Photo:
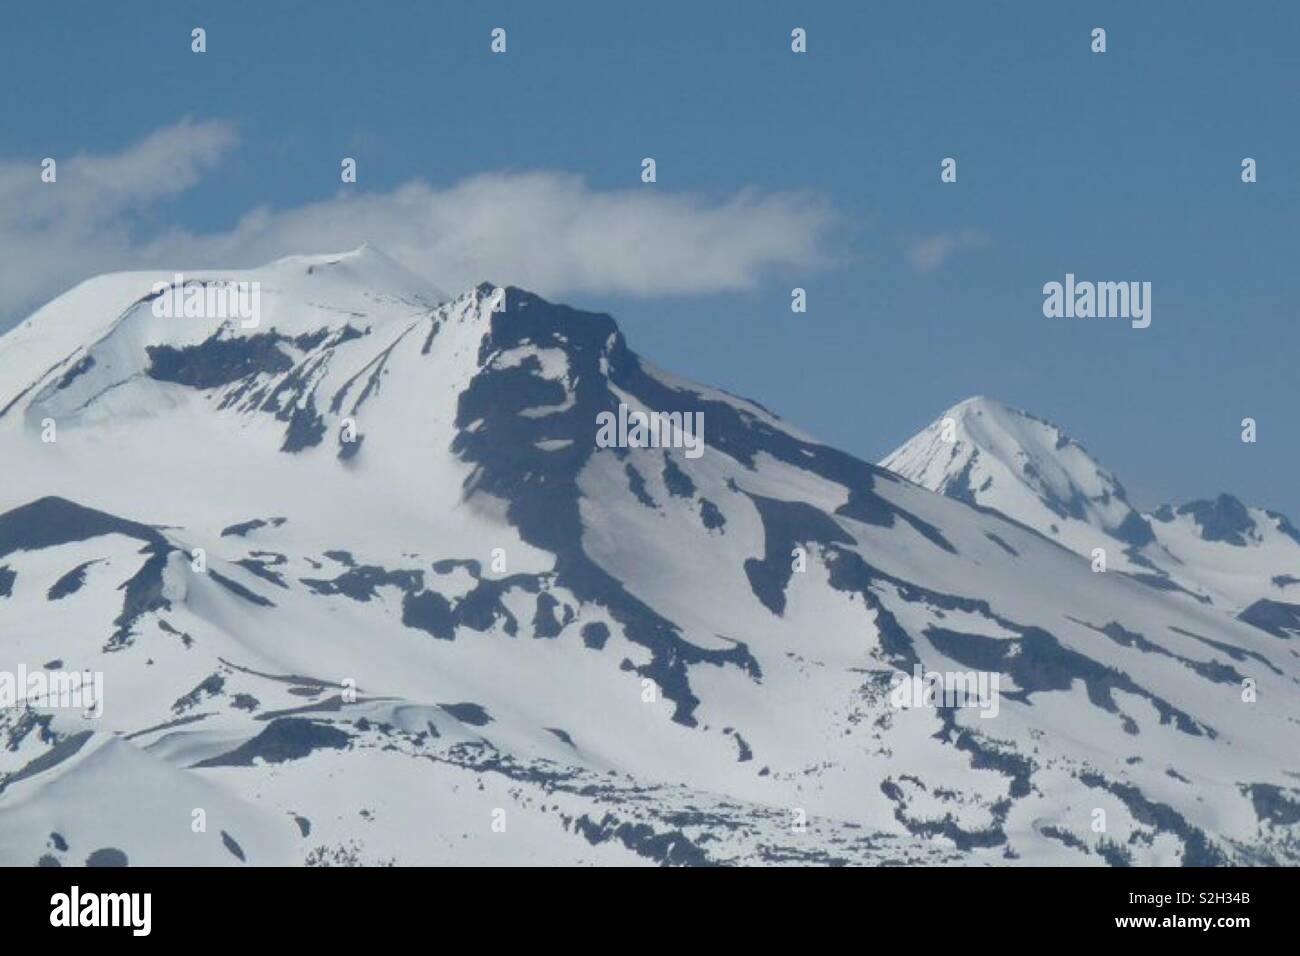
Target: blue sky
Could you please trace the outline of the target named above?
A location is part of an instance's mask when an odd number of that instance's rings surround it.
[[[0,272],[0,328],[21,316],[23,296],[49,297],[79,277],[127,264],[153,267],[166,249],[270,251],[314,228],[249,225],[251,209],[278,223],[348,191],[375,200],[377,224],[405,207],[388,199],[416,181],[445,208],[477,200],[465,180],[490,172],[523,189],[537,171],[557,202],[596,208],[574,248],[599,240],[603,221],[670,221],[665,246],[587,282],[532,233],[504,252],[484,241],[485,280],[520,283],[516,269],[557,299],[616,315],[635,350],[674,372],[754,397],[821,439],[875,460],[959,399],[985,393],[1059,422],[1117,473],[1139,506],[1225,492],[1300,516],[1296,317],[1300,133],[1300,6],[1293,2],[995,3],[940,2],[804,3],[185,3],[7,5],[0,15],[0,49],[8,78],[0,97],[0,252],[20,250]],[[55,210],[34,179],[41,157],[139,157],[139,143],[169,129],[158,149],[188,149],[175,186],[151,192],[148,180],[104,208],[91,194]],[[1142,331],[1120,321],[1045,319],[1041,287],[1070,271],[1082,279],[1151,281],[1153,324]],[[358,159],[358,184],[339,183],[340,157]],[[445,286],[462,271],[429,260],[426,271]],[[790,53],[790,29],[807,28],[809,53]],[[790,313],[790,288],[808,289],[808,313]],[[507,54],[488,52],[490,29],[507,29]],[[939,183],[939,162],[957,158],[958,183]],[[1244,156],[1259,161],[1259,183],[1240,183]],[[1258,419],[1259,442],[1240,442],[1240,420]],[[190,53],[192,27],[207,29],[208,53]],[[640,183],[642,157],[656,158],[658,182]],[[1107,29],[1107,53],[1091,53],[1089,32]],[[67,216],[97,216],[93,230],[62,223]]]

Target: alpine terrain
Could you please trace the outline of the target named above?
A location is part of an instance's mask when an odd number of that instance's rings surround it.
[[[490,284],[445,296],[370,246],[343,255],[291,257],[251,271],[117,274],[88,280],[0,338],[0,687],[12,700],[0,712],[0,864],[939,864],[1209,865],[1300,863],[1300,539],[1286,519],[1224,498],[1137,514],[1117,481],[1053,426],[983,399],[962,404],[878,466],[816,442],[754,402],[678,378],[637,357],[612,319]],[[639,441],[597,442],[599,416],[702,415],[703,454]],[[159,309],[159,299],[253,287],[261,294],[255,322]],[[76,674],[98,675],[103,690],[91,710],[20,692]]]

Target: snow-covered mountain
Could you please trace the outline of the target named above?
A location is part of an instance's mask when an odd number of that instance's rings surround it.
[[[244,863],[1255,863],[1300,861],[1300,661],[1287,626],[1266,630],[1133,574],[1100,572],[1033,524],[926,489],[803,435],[754,402],[673,377],[635,355],[612,319],[486,284],[448,299],[369,247],[344,255],[288,258],[254,271],[186,274],[195,290],[259,283],[258,323],[157,315],[159,275],[140,273],[95,278],[49,304],[0,341],[0,671],[102,673],[102,717],[50,705],[0,709],[0,863]],[[1132,535],[1120,486],[1064,444],[1020,496],[1107,535]],[[663,447],[603,447],[598,419],[636,411],[703,416],[704,454]],[[975,501],[999,483],[1016,451],[981,448],[959,468]],[[989,692],[937,701],[901,696],[917,672],[968,676]],[[1233,520],[1192,510],[1170,518],[1232,536]],[[1023,425],[1017,442],[1054,446],[1048,426]]]
[[[880,465],[928,489],[999,512],[1088,558],[1101,548],[1109,568],[1235,616],[1275,634],[1288,637],[1300,633],[1300,533],[1282,513],[1245,505],[1230,495],[1160,507],[1149,513],[1139,513],[1130,503],[1118,479],[1056,425],[991,399],[976,396],[954,406],[882,461]]]
[[[1149,529],[1127,500],[1127,495],[1115,476],[1100,466],[1081,445],[1050,423],[982,396],[959,403],[880,463],[885,467],[923,486],[955,498],[999,510],[1072,547],[1095,540],[1097,530],[1134,544],[1150,539]]]

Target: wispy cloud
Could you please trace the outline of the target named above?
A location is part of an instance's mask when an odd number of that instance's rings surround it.
[[[139,213],[196,185],[238,143],[234,127],[220,122],[197,123],[185,120],[151,134],[122,152],[106,155],[77,155],[58,159],[56,182],[42,183],[39,157],[27,160],[0,160],[0,328],[23,312],[86,276],[110,269],[131,267],[139,249],[130,225]]]
[[[952,254],[962,249],[982,246],[988,243],[988,237],[975,230],[962,230],[954,232],[937,234],[913,241],[906,250],[906,257],[909,264],[915,271],[923,273],[932,271],[943,265]]]
[[[0,161],[0,319],[12,319],[85,277],[111,269],[244,267],[289,254],[339,251],[369,241],[444,289],[457,290],[486,279],[523,286],[547,295],[584,291],[654,296],[724,292],[751,287],[769,270],[797,272],[826,265],[825,244],[836,217],[824,201],[810,194],[743,191],[721,200],[685,195],[656,184],[621,190],[596,190],[578,176],[552,172],[489,173],[440,188],[415,179],[385,193],[341,186],[337,195],[290,209],[252,208],[228,231],[200,234],[156,215],[166,201],[201,184],[239,142],[236,131],[226,123],[185,121],[158,131],[117,154],[74,156],[59,164],[57,184],[42,184],[36,161]]]

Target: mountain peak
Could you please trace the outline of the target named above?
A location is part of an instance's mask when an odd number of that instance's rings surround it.
[[[369,242],[365,242],[353,249],[336,253],[297,255],[284,257],[249,273],[266,273],[266,279],[284,276],[290,278],[298,274],[322,278],[338,278],[373,291],[404,295],[432,305],[447,301],[451,296],[427,277],[424,271],[416,269]]]
[[[1120,481],[1057,425],[987,396],[974,396],[954,405],[922,431],[883,459],[881,465],[916,483],[950,497],[998,510],[1062,542],[1089,536],[1089,527],[1101,530],[1131,544],[1142,544],[1150,538],[1148,525],[1130,505]]]
[[[1009,431],[1021,429],[1028,423],[1055,434],[1055,441],[1061,445],[1075,443],[1060,426],[1020,408],[984,395],[977,395],[965,399],[955,404],[937,419],[941,423],[947,418],[966,423],[983,423],[983,430],[993,428]],[[971,424],[972,429],[980,429],[981,425]]]
[[[210,340],[241,339],[259,341],[282,339],[310,342],[342,336],[344,340],[371,329],[380,337],[398,332],[452,298],[427,278],[369,242],[344,252],[290,255],[250,269],[175,268],[166,270],[108,273],[88,279],[36,311],[27,320],[0,337],[0,361],[6,368],[6,380],[0,384],[0,418],[22,397],[37,399],[50,384],[60,390],[97,364],[100,377],[116,368],[115,377],[100,383],[104,388],[147,370],[140,364],[152,349],[190,349]]]
[[[957,403],[948,410],[948,415],[978,412],[984,409],[1001,410],[1014,412],[1018,410],[997,400],[984,395],[975,395],[967,398]]]

